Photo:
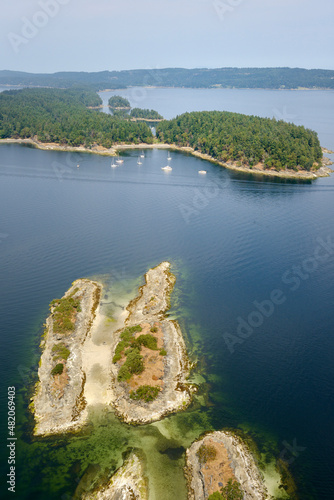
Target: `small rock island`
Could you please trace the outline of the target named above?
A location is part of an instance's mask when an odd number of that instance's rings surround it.
[[[189,365],[184,340],[178,323],[166,318],[165,313],[169,307],[169,298],[175,282],[175,276],[169,271],[170,265],[167,261],[162,263],[146,273],[146,283],[140,290],[138,297],[133,300],[127,308],[129,315],[126,321],[126,328],[116,334],[113,349],[112,377],[113,405],[117,413],[126,423],[146,423],[158,420],[169,413],[186,408],[191,401],[191,386],[186,383],[186,379],[189,373]]]
[[[253,457],[245,444],[239,437],[228,431],[217,431],[206,435],[203,439],[194,442],[186,452],[186,460],[185,473],[188,484],[188,500],[206,500],[212,495],[218,498],[231,498],[219,495],[223,487],[225,492],[234,490],[234,498],[242,498],[246,500],[266,500],[270,498],[262,477]]]
[[[169,298],[175,283],[175,276],[169,271],[170,263],[163,262],[146,273],[146,284],[140,288],[138,297],[131,301],[126,310],[126,317],[121,328],[112,333],[109,345],[96,345],[92,338],[105,319],[100,310],[100,301],[103,288],[102,284],[86,279],[80,279],[74,282],[63,298],[53,300],[50,305],[51,314],[46,321],[46,328],[41,344],[43,351],[38,372],[39,378],[31,406],[35,419],[35,435],[55,434],[78,429],[87,422],[89,405],[107,404],[112,406],[119,417],[127,423],[141,424],[155,421],[172,412],[185,409],[191,401],[191,386],[186,382],[190,368],[183,337],[178,322],[167,319],[165,314],[169,307]],[[92,382],[92,373],[97,366],[104,372],[104,385],[99,393]]]
[[[101,286],[97,283],[83,278],[74,282],[63,298],[53,300],[50,305],[51,315],[46,319],[45,330],[41,344],[43,350],[38,371],[39,380],[31,406],[35,417],[35,435],[45,435],[73,430],[83,424],[86,418],[86,403],[83,395],[86,376],[82,368],[82,347],[89,333],[95,317],[101,294]]]

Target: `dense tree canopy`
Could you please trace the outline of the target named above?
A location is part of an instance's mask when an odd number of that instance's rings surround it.
[[[127,143],[152,142],[153,138],[150,128],[144,123],[132,122],[94,110],[87,109],[87,106],[96,106],[102,103],[100,98],[95,92],[79,89],[70,89],[64,90],[58,89],[33,88],[0,93],[0,138],[27,138],[34,137],[43,142],[53,142],[65,145],[77,146],[82,145],[89,147],[95,144],[110,148],[113,144],[123,142]]]
[[[222,162],[234,161],[238,165],[253,166],[260,162],[268,168],[284,169],[289,168],[310,170],[319,167],[322,156],[322,152],[317,134],[305,127],[271,119],[228,112],[211,111],[186,113],[168,121],[163,120],[155,127],[158,141],[181,146],[189,146]],[[27,138],[34,137],[43,142],[55,142],[63,145],[91,147],[95,144],[108,148],[117,143],[153,143],[153,137],[150,128],[143,122],[130,121],[131,117],[150,119],[163,118],[156,111],[135,108],[130,116],[113,116],[86,108],[100,105],[101,99],[95,92],[85,89],[67,89],[31,88],[0,93],[0,138]]]
[[[306,128],[282,121],[228,112],[211,111],[186,113],[168,121],[163,121],[157,125],[156,130],[157,137],[163,142],[180,146],[190,146],[223,162],[232,161],[236,162],[240,165],[253,166],[260,162],[264,163],[266,167],[280,169],[289,168],[310,170],[313,166],[317,168],[322,156],[322,152],[317,133]]]
[[[122,97],[118,95],[116,95],[109,98],[108,105],[112,108],[125,108],[130,109],[130,103],[127,99]]]
[[[161,120],[164,118],[157,111],[153,110],[137,108],[133,108],[131,111],[130,116],[132,118],[139,118],[147,120]]]

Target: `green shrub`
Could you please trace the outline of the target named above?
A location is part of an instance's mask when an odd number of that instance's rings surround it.
[[[142,345],[152,350],[157,350],[157,338],[150,334],[143,334],[138,337],[138,338],[134,340],[133,344],[140,346]]]
[[[113,359],[113,363],[115,363],[120,360],[122,356],[122,352],[125,351],[126,348],[131,346],[134,347],[140,348],[140,343],[137,343],[135,338],[134,337],[134,333],[142,331],[142,329],[139,325],[135,325],[135,326],[124,329],[120,335],[121,340],[116,347],[115,352]]]
[[[217,491],[215,492],[208,497],[208,500],[224,500],[224,498],[219,491]]]
[[[133,336],[133,334],[127,329],[126,329],[121,333],[120,337],[123,341],[130,342],[132,340]]]
[[[155,400],[158,395],[160,391],[160,387],[156,386],[142,385],[144,386],[137,387],[139,388],[135,391],[131,391],[130,394],[130,398],[134,399],[135,400],[144,400],[145,402],[149,402]]]
[[[124,363],[121,367],[118,374],[118,381],[122,381],[129,380],[132,374],[141,374],[144,370],[144,366],[143,359],[138,348],[129,348],[125,353],[126,357],[126,361]]]
[[[196,453],[200,463],[205,463],[208,461],[214,460],[216,458],[217,452],[214,446],[202,444]]]
[[[70,318],[66,317],[64,318],[63,318],[61,322],[62,326],[62,330],[66,331],[70,331],[74,330],[74,324]]]
[[[127,358],[123,366],[126,365],[131,374],[139,374],[143,372],[144,368],[143,358],[140,353],[140,350],[136,348],[132,348],[128,350],[127,354]]]
[[[118,380],[119,382],[126,381],[130,379],[132,374],[131,374],[128,369],[124,364],[120,369],[118,375]]]
[[[123,339],[122,341],[120,341],[116,347],[114,356],[113,358],[113,362],[115,363],[120,360],[122,356],[122,352],[131,344]]]
[[[232,479],[229,479],[228,484],[224,487],[226,488],[222,488],[222,492],[224,500],[242,500],[244,497],[244,493],[239,482],[236,480],[232,481]]]
[[[155,326],[154,326],[150,328],[150,330],[152,333],[156,333],[158,330],[159,329]]]
[[[161,356],[166,356],[167,355],[167,351],[165,349],[161,349],[159,353]]]
[[[142,327],[139,325],[134,325],[136,326],[128,327],[127,330],[128,330],[132,333],[140,332],[142,331]]]
[[[52,369],[51,374],[53,376],[58,375],[59,373],[59,375],[63,373],[64,367],[63,363],[60,363],[58,364]]]
[[[54,359],[62,359],[67,360],[70,354],[70,350],[63,344],[61,343],[53,346],[52,351],[53,353],[54,351]]]
[[[54,331],[57,333],[65,333],[74,330],[74,324],[72,320],[73,315],[81,311],[80,301],[79,299],[75,299],[71,296],[60,299],[54,299],[50,304],[50,309],[54,308],[53,309],[53,317]]]
[[[208,500],[243,500],[244,496],[244,493],[239,482],[236,480],[229,479],[229,480],[226,486],[221,488],[221,495],[219,492],[215,492],[214,494],[210,496]],[[221,496],[217,496],[218,493]]]

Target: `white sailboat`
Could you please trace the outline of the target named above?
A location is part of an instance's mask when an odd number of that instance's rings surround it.
[[[115,165],[115,160],[113,160],[111,164],[112,169],[113,168],[117,167],[116,163]]]
[[[141,154],[138,158],[137,163],[138,165],[142,165],[141,156]]]
[[[141,151],[140,158],[144,158],[145,156],[144,151]]]
[[[124,160],[119,157],[119,153],[117,153],[117,158],[116,163],[119,164],[123,164],[124,162]]]
[[[172,159],[169,152],[168,151],[167,160],[168,161],[170,161]]]
[[[164,167],[162,167],[162,170],[167,171],[172,171],[172,167],[168,164]]]
[[[208,172],[204,170],[199,170],[198,173],[201,174],[205,174]]]

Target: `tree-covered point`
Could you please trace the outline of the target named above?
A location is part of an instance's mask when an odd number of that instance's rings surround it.
[[[137,108],[133,108],[131,111],[130,116],[132,118],[138,118],[148,120],[163,120],[163,118],[157,111],[153,110]]]
[[[168,121],[163,121],[156,126],[156,137],[163,142],[180,146],[189,146],[222,162],[234,161],[239,166],[243,165],[251,167],[262,162],[266,168],[275,168],[279,170],[287,168],[311,170],[312,166],[317,169],[321,165],[322,153],[317,133],[304,127],[278,120],[227,112],[211,111],[186,113]]]
[[[112,108],[120,108],[125,109],[123,108],[130,109],[131,107],[130,102],[125,98],[122,97],[118,95],[117,95],[110,97],[108,101],[108,105]]]
[[[82,89],[60,89],[33,88],[0,93],[0,138],[26,138],[35,137],[42,142],[54,142],[63,145],[78,146],[82,145],[88,148],[96,144],[108,148],[117,143],[153,143],[153,137],[150,128],[144,123],[131,122],[96,110],[87,109],[87,106],[95,106],[101,104],[101,99],[94,91]]]

